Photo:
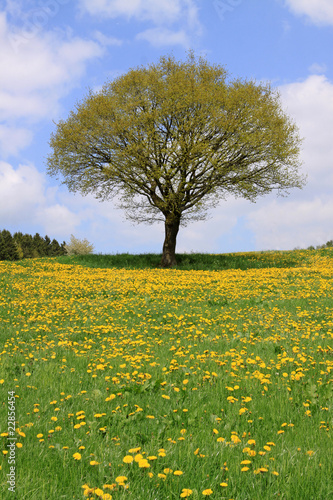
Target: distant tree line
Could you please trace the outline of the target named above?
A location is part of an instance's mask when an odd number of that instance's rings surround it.
[[[327,241],[326,244],[318,245],[316,247],[312,246],[312,245],[307,248],[309,250],[322,249],[329,248],[333,248],[333,240],[329,240],[331,241]]]
[[[65,247],[65,241],[60,245],[56,239],[51,240],[47,235],[43,238],[37,233],[33,236],[28,234],[24,234],[21,232],[17,232],[11,235],[10,231],[3,229],[5,230],[0,231],[0,260],[16,261],[25,258],[52,257],[66,254]]]

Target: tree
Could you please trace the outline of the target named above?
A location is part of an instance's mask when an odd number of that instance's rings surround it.
[[[11,261],[18,260],[19,257],[16,245],[11,234],[8,230],[4,230],[0,231],[0,260],[9,260]]]
[[[175,264],[176,240],[180,225],[192,220],[205,219],[208,210],[229,194],[254,201],[257,197],[276,190],[281,194],[294,187],[302,187],[304,180],[299,173],[299,156],[300,140],[297,127],[282,110],[279,95],[269,84],[259,84],[253,81],[229,79],[226,70],[218,65],[211,65],[203,58],[198,59],[190,52],[185,62],[178,62],[171,56],[161,58],[158,63],[136,68],[108,83],[98,92],[89,91],[88,95],[78,103],[67,119],[59,122],[50,142],[52,151],[47,160],[49,175],[63,175],[63,182],[72,192],[91,193],[102,200],[118,196],[128,218],[137,222],[152,222],[163,219],[165,226],[165,236],[161,265],[167,267]]]

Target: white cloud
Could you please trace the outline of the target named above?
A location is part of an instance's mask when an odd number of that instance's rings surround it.
[[[308,184],[302,191],[293,190],[287,199],[283,198],[273,199],[273,196],[261,200],[249,210],[247,215],[248,227],[255,233],[256,249],[291,249],[295,247],[306,247],[325,243],[333,237],[332,217],[333,211],[333,143],[332,139],[333,121],[333,84],[324,75],[311,75],[305,81],[294,83],[280,87],[283,106],[287,112],[296,122],[300,129],[300,133],[304,140],[302,153],[303,165],[302,170],[308,174]]]
[[[8,163],[0,162],[0,226],[5,227],[9,224],[14,224],[19,223],[24,216],[29,219],[32,215],[35,206],[44,202],[44,182],[42,174],[39,173],[36,168],[31,165],[20,165],[16,170]]]
[[[89,0],[80,0],[81,9],[92,15],[114,18],[120,17],[124,17],[128,20],[134,19],[138,21],[152,23],[154,27],[146,30],[138,34],[136,40],[145,40],[155,46],[159,47],[167,45],[181,45],[187,48],[190,46],[189,38],[190,34],[201,35],[202,29],[198,17],[198,9],[195,0],[170,0],[166,1],[146,0],[96,0],[92,2]],[[181,25],[181,29],[175,30],[163,28],[165,25],[169,26],[174,24]]]
[[[188,36],[184,30],[174,31],[170,30],[166,28],[156,27],[157,28],[147,29],[146,31],[139,33],[136,37],[137,40],[146,40],[152,45],[156,47],[160,47],[170,45],[181,45],[186,48],[190,48],[190,42]]]
[[[81,7],[91,14],[107,16],[113,18],[119,17],[134,18],[141,21],[151,21],[156,24],[168,22],[174,22],[180,17],[182,10],[189,2],[182,0],[157,1],[155,0],[104,0],[81,0]]]
[[[85,71],[85,65],[88,60],[102,55],[102,49],[98,43],[77,38],[66,40],[61,36],[50,33],[39,34],[30,39],[25,37],[26,33],[22,31],[15,33],[15,28],[8,25],[4,14],[0,14],[0,66],[7,69],[0,72],[0,118],[5,119],[19,117],[34,119],[39,119],[46,116],[57,106],[58,100],[74,86]]]
[[[15,168],[10,164],[6,162],[0,161],[0,227],[3,228],[15,227],[17,231],[28,224],[31,227],[41,227],[40,232],[49,233],[54,237],[69,234],[80,224],[81,219],[85,219],[82,213],[81,217],[64,205],[56,202],[54,193],[46,189],[46,181],[44,176],[32,164],[22,164]]]
[[[79,81],[85,71],[86,63],[90,60],[102,55],[103,50],[99,43],[65,35],[64,33],[40,32],[33,33],[21,30],[9,24],[4,13],[0,13],[0,67],[4,69],[0,74],[0,121],[5,122],[0,131],[0,151],[3,155],[17,153],[19,149],[24,147],[31,141],[31,124],[46,118],[50,119],[56,116],[59,110],[59,102]],[[5,140],[10,134],[13,139],[13,145],[9,146]]]
[[[327,67],[325,63],[319,64],[321,63],[313,63],[309,68],[310,73],[321,74],[325,74],[327,71]]]
[[[286,4],[295,14],[302,15],[306,15],[313,23],[318,24],[333,24],[333,4],[332,0],[286,0]]]
[[[80,215],[72,212],[66,206],[58,204],[58,203],[50,206],[40,207],[36,210],[36,222],[44,228],[46,234],[50,234],[58,236],[63,239],[67,235],[75,233],[81,221]]]
[[[304,139],[303,150],[304,168],[309,174],[309,185],[319,187],[323,190],[327,188],[332,190],[333,168],[333,143],[332,139],[333,121],[333,82],[331,82],[323,75],[311,75],[304,81],[282,86],[280,88],[283,103],[288,112],[295,120],[300,129],[300,134]]]
[[[289,201],[283,202],[275,200],[261,207],[261,209],[252,211],[248,216],[249,228],[256,234],[256,245],[258,249],[291,249],[297,247],[306,248],[311,245],[317,245],[325,243],[333,238],[332,218],[333,208],[333,199],[321,199],[314,197],[313,199],[301,201]]]
[[[117,38],[109,36],[107,36],[99,31],[96,31],[95,34],[95,38],[103,47],[108,46],[119,46],[123,44],[123,41]]]
[[[32,132],[28,129],[20,128],[9,126],[0,125],[0,151],[3,158],[7,158],[10,155],[16,155],[22,148],[27,146],[31,143],[33,136]]]

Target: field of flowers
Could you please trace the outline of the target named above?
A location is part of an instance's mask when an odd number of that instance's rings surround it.
[[[100,499],[164,500],[178,498],[252,500],[266,499],[325,500],[333,497],[332,435],[333,385],[333,259],[331,253],[295,251],[300,266],[241,270],[191,271],[152,269],[100,269],[60,263],[55,259],[32,259],[16,263],[0,262],[0,444],[0,499],[16,498],[27,500]],[[15,417],[15,441],[13,435],[12,413]]]

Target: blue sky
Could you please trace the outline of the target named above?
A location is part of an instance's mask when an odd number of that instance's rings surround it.
[[[254,203],[230,197],[212,211],[208,220],[190,224],[180,230],[177,243],[177,252],[197,251],[215,253],[275,249],[289,249],[321,244],[333,238],[333,1],[327,0],[10,0],[0,2],[0,229],[36,233],[67,242],[73,233],[77,238],[86,238],[95,245],[95,253],[140,252],[161,252],[164,231],[163,224],[133,226],[111,200],[101,203],[90,196],[69,193],[66,187],[46,175],[45,157],[49,152],[48,142],[58,120],[66,118],[76,102],[85,96],[89,88],[97,90],[107,81],[124,73],[130,68],[155,62],[163,55],[172,53],[177,59],[185,59],[187,50],[191,49],[207,58],[209,62],[223,65],[232,76],[267,81],[280,90],[282,106],[297,124],[304,139],[302,150],[302,170],[309,178],[304,190],[292,190],[287,198],[278,198],[273,194],[259,199]]]

